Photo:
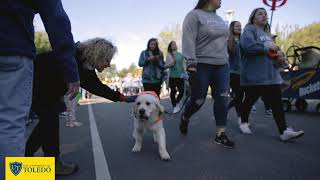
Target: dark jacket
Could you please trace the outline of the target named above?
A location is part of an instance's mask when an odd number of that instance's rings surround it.
[[[35,112],[42,112],[48,110],[52,110],[60,112],[65,110],[65,106],[63,97],[67,91],[67,84],[65,80],[60,66],[56,63],[57,59],[55,55],[51,52],[50,52],[37,55],[34,66],[34,79],[33,96],[33,100],[32,107]],[[83,67],[83,62],[86,61],[79,58],[81,53],[78,49],[74,57],[77,61],[80,78],[80,86],[93,94],[100,96],[113,101],[120,101],[122,95],[119,91],[114,91],[107,86],[102,83],[98,78],[94,70],[88,70]]]
[[[33,20],[36,13],[39,13],[43,22],[49,37],[53,50],[58,58],[63,67],[63,72],[65,75],[67,82],[75,82],[79,80],[79,75],[78,77],[76,62],[73,56],[75,49],[73,37],[71,31],[71,27],[69,19],[62,6],[61,0],[0,0],[0,56],[25,56],[34,59],[36,55],[36,49],[34,43],[34,31]]]

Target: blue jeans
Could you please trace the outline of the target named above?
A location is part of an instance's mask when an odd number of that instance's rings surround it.
[[[228,109],[229,91],[229,64],[221,65],[198,64],[197,68],[197,72],[191,76],[191,97],[189,101],[188,101],[184,110],[183,116],[188,119],[195,113],[199,110],[204,103],[206,99],[207,93],[209,86],[211,87],[212,91],[212,95],[214,99],[214,107],[213,109],[217,127],[225,127],[226,125]]]
[[[24,156],[25,146],[25,142],[24,138],[26,127],[26,123],[30,110],[32,99],[33,68],[33,61],[29,58],[17,56],[0,56],[0,88],[1,86],[0,95],[0,180],[4,180],[4,169],[5,157],[9,156],[11,157],[20,156]]]

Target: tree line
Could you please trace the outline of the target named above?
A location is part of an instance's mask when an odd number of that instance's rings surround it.
[[[282,25],[284,26],[277,25],[275,30],[277,37],[276,42],[285,52],[290,46],[295,45],[300,47],[311,46],[315,46],[320,47],[320,22],[315,22],[303,27],[300,27],[296,25]],[[164,54],[164,57],[166,57],[167,51],[167,47],[170,41],[176,41],[179,49],[181,52],[182,38],[182,28],[180,24],[170,24],[161,31],[158,36],[159,43],[159,47]],[[139,76],[141,73],[141,68],[138,68],[134,62],[129,67],[118,70],[115,64],[112,64],[110,68],[105,69],[102,73],[97,73],[100,79],[109,79],[117,77],[123,78],[127,76],[128,73],[130,73],[134,76]],[[37,49],[37,53],[42,53],[51,50],[50,43],[46,32],[35,32],[35,44]]]

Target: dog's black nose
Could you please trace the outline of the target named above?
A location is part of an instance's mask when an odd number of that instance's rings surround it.
[[[145,109],[139,109],[139,113],[141,114],[145,114]]]

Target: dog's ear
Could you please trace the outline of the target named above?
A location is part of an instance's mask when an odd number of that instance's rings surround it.
[[[160,103],[160,101],[156,101],[156,104],[155,102],[157,109],[158,107],[159,112],[159,116],[161,116],[164,112],[164,108]]]

